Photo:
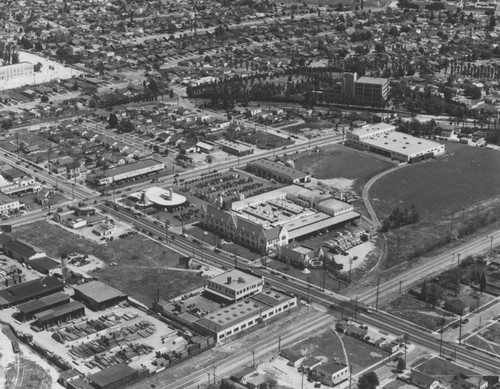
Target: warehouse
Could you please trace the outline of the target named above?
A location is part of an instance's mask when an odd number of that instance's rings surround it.
[[[225,339],[275,316],[288,311],[297,306],[297,299],[280,292],[268,290],[210,313],[194,322],[193,325],[195,330],[204,335],[211,336],[217,341]]]
[[[240,142],[236,142],[224,139],[214,142],[221,147],[222,151],[239,157],[255,153],[254,152],[254,146],[244,143]]]
[[[405,133],[397,132],[395,126],[385,123],[370,125],[366,125],[353,131],[347,135],[347,144],[354,148],[371,152],[396,160],[410,163],[440,155],[445,152],[445,146],[436,142],[425,139],[414,137]]]
[[[78,318],[85,315],[85,307],[82,303],[75,301],[35,314],[34,316],[36,320],[35,324],[37,327],[46,329],[48,327],[65,322],[72,319]]]
[[[252,161],[247,164],[247,170],[258,175],[266,178],[273,179],[280,182],[293,184],[310,182],[311,176],[301,171],[285,165],[266,159],[262,159],[260,160]]]
[[[24,303],[18,306],[19,311],[15,314],[16,318],[20,321],[27,321],[32,319],[34,315],[40,312],[66,304],[70,302],[70,297],[64,293],[58,292],[41,298]]]
[[[104,309],[116,305],[122,301],[127,300],[128,296],[122,292],[99,281],[90,281],[90,282],[80,285],[74,287],[75,293],[74,298],[86,304],[91,309],[95,311]]]
[[[45,256],[45,253],[26,243],[18,239],[14,239],[4,244],[3,249],[4,253],[8,256],[22,263],[27,263],[29,259]]]
[[[126,363],[121,363],[114,366],[108,368],[90,376],[89,379],[92,385],[97,389],[115,389],[122,388],[135,382],[140,379],[138,371],[130,367]]]
[[[19,284],[0,290],[0,308],[6,308],[18,305],[28,301],[50,295],[54,293],[63,291],[63,283],[54,277],[46,276],[47,277],[39,278],[34,280]]]
[[[107,185],[129,179],[132,179],[153,173],[157,173],[164,170],[165,166],[162,162],[152,159],[149,159],[142,161],[131,164],[128,164],[107,170],[100,176],[89,176],[89,180],[100,186]]]
[[[44,257],[39,257],[31,259],[29,259],[27,263],[35,270],[43,274],[48,275],[53,270],[61,266],[60,262],[57,261],[47,256],[42,256]]]

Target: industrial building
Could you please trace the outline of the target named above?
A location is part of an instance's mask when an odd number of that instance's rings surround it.
[[[88,176],[87,180],[88,180],[97,185],[102,186],[110,185],[114,182],[115,183],[128,179],[132,179],[146,175],[160,172],[165,169],[164,163],[153,159],[146,159],[146,160],[109,169],[105,171],[99,176]]]
[[[221,341],[262,322],[268,320],[297,306],[297,299],[280,292],[271,290],[267,290],[248,298],[239,301],[210,313],[194,322],[193,326],[196,331],[206,336],[211,336],[217,341]]]
[[[34,315],[40,312],[66,304],[70,302],[70,297],[64,293],[59,292],[35,300],[29,301],[18,306],[18,311],[15,315],[16,319],[20,321],[27,321],[33,319]]]
[[[119,389],[138,381],[140,379],[139,372],[124,363],[120,363],[103,370],[88,377],[93,387],[97,389]]]
[[[255,174],[269,179],[273,179],[279,182],[293,184],[310,182],[311,176],[301,171],[277,162],[266,159],[259,159],[261,160],[252,161],[247,164],[247,170]]]
[[[54,277],[47,276],[19,284],[0,290],[0,308],[6,308],[24,303],[28,301],[50,295],[58,292],[62,292],[64,288],[63,283]]]
[[[445,153],[445,146],[436,142],[425,139],[419,138],[403,133],[397,132],[395,126],[385,123],[366,125],[356,129],[347,134],[347,144],[352,147],[358,149],[375,153],[402,162],[413,163]]]
[[[19,212],[17,211],[22,210],[26,207],[25,206],[24,204],[19,202],[19,200],[14,199],[8,195],[2,192],[0,192],[0,215],[8,215],[14,212]]]
[[[236,142],[224,139],[221,139],[214,142],[221,147],[222,151],[226,152],[226,153],[240,157],[254,153],[254,146],[241,142]]]
[[[19,239],[14,239],[7,242],[3,245],[3,250],[4,254],[22,263],[27,263],[31,259],[43,257],[47,255],[39,249]]]
[[[209,204],[201,208],[201,222],[206,229],[216,232],[253,250],[264,253],[272,250],[276,251],[291,241],[317,232],[328,228],[335,227],[360,218],[360,214],[354,211],[352,205],[334,198],[332,194],[323,190],[295,185],[290,185],[285,187],[247,198],[233,203],[230,211],[221,210],[214,205]]]
[[[249,297],[262,292],[264,283],[263,279],[249,274],[236,269],[234,269],[218,276],[214,277],[208,281],[206,288],[207,291],[230,301],[235,302]]]
[[[85,315],[85,306],[81,303],[77,301],[73,301],[68,303],[45,310],[34,315],[35,319],[35,324],[37,327],[46,329],[48,327],[65,322],[72,319],[78,318]]]
[[[7,81],[12,79],[21,78],[29,78],[30,83],[32,79],[34,74],[34,67],[31,63],[25,62],[21,62],[16,64],[8,65],[0,67],[0,81]]]
[[[120,291],[99,281],[91,281],[84,284],[78,285],[74,287],[75,293],[74,298],[86,304],[93,311],[101,310],[115,305],[123,301],[127,300],[128,296]]]

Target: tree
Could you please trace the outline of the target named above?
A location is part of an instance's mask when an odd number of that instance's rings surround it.
[[[118,128],[119,123],[118,118],[115,113],[111,113],[108,119],[108,123],[111,129],[112,128]]]
[[[487,279],[484,271],[481,276],[480,282],[480,286],[479,288],[482,294],[486,288],[487,286]]]
[[[396,369],[401,372],[403,372],[406,368],[406,364],[403,358],[399,357],[401,358],[398,358],[397,367]]]
[[[41,98],[41,102],[45,103],[49,102],[49,97],[47,95],[43,95]]]
[[[40,72],[41,69],[43,65],[39,62],[38,63],[34,65],[34,71],[36,72]]]
[[[124,132],[131,132],[135,131],[135,126],[127,119],[122,119],[119,124],[119,128],[118,126],[119,131]]]
[[[368,372],[361,376],[359,380],[358,381],[358,388],[361,389],[376,389],[376,388],[379,384],[379,380],[377,374],[374,372]]]

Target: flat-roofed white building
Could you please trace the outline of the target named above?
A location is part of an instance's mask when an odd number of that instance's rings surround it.
[[[262,292],[264,283],[263,279],[241,271],[236,269],[233,269],[218,276],[214,277],[208,281],[206,289],[210,292],[231,301],[238,301],[259,293]]]
[[[267,290],[248,298],[237,302],[210,313],[194,322],[193,325],[194,329],[200,333],[214,338],[216,342],[226,339],[253,326],[270,319],[282,313],[287,312],[297,306],[297,299],[281,292],[271,290]]]
[[[445,150],[445,146],[436,142],[425,139],[414,137],[405,133],[397,132],[395,126],[383,123],[372,125],[367,125],[354,130],[347,135],[347,141],[350,146],[358,149],[372,152],[398,161],[412,163],[439,155],[444,154]]]
[[[10,213],[18,211],[22,209],[24,209],[25,205],[5,194],[0,192],[0,215],[7,215]]]
[[[0,67],[0,81],[7,81],[13,79],[24,77],[31,77],[29,80],[33,77],[34,71],[34,66],[30,63],[24,62],[19,63]]]

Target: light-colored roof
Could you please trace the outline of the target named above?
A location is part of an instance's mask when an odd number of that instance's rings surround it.
[[[389,82],[389,79],[385,78],[380,78],[370,77],[362,76],[364,77],[360,77],[356,82],[356,83],[375,84],[379,85],[383,85]]]
[[[217,284],[222,285],[227,288],[236,291],[238,291],[248,287],[250,285],[258,282],[262,280],[262,279],[236,269],[232,269],[217,276],[213,277],[210,281]],[[228,283],[229,277],[230,277],[232,282]]]
[[[146,198],[153,203],[162,206],[175,206],[180,205],[186,202],[186,197],[183,196],[174,192],[170,189],[167,190],[159,187],[153,187],[146,189],[145,194]]]
[[[107,301],[114,298],[119,297],[126,296],[124,293],[116,289],[101,282],[97,281],[90,281],[90,282],[83,284],[75,286],[74,289],[78,291],[84,295],[88,298],[98,303]]]
[[[435,148],[442,147],[439,143],[425,139],[417,138],[407,134],[398,132],[392,132],[385,135],[381,135],[369,138],[363,139],[363,143],[370,145],[374,147],[409,156],[417,154],[424,154]]]
[[[349,211],[340,215],[332,217],[324,218],[317,221],[311,220],[308,218],[299,219],[300,224],[295,222],[294,222],[293,226],[285,225],[285,227],[289,232],[289,239],[294,239],[301,236],[326,228],[337,225],[344,222],[358,218],[361,215],[358,213],[353,211]],[[295,227],[294,230],[290,228]]]
[[[266,159],[258,160],[249,162],[249,166],[254,166],[264,170],[266,170],[279,175],[284,175],[288,177],[293,180],[296,179],[301,179],[310,175],[301,171],[285,165]]]

